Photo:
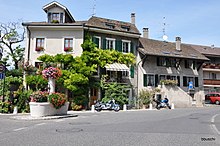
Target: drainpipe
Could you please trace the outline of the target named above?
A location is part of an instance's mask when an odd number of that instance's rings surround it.
[[[30,50],[31,36],[31,32],[27,24],[28,36],[29,40],[28,41],[28,53],[27,60],[29,63],[30,59]]]
[[[28,38],[28,48],[27,48],[28,50],[27,59],[28,64],[30,60],[30,50],[31,36],[31,32],[27,24]],[[28,86],[25,81],[26,75],[26,73],[24,73],[24,79],[23,84],[26,89],[27,90],[28,90]]]

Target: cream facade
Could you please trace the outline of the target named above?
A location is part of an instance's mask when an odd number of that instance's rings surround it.
[[[45,54],[54,55],[63,53],[64,54],[71,54],[74,56],[79,56],[82,54],[82,50],[81,45],[83,43],[83,39],[84,35],[83,32],[83,28],[80,26],[72,27],[74,26],[68,27],[63,26],[62,28],[57,27],[45,26],[46,27],[27,26],[30,31],[29,31],[28,35],[31,38],[27,37],[27,43],[25,53],[25,60],[32,64],[34,66],[36,62],[40,62],[37,59],[38,57]],[[64,43],[66,38],[68,38],[72,39],[72,51],[68,52],[64,51]],[[43,51],[36,51],[37,43],[37,39],[39,38],[44,39],[43,47]],[[30,42],[30,47],[29,45]]]

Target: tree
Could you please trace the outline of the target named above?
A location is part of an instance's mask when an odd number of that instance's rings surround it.
[[[0,35],[0,47],[7,52],[7,54],[6,58],[9,60],[10,56],[14,64],[15,69],[18,69],[19,67],[19,61],[20,63],[23,59],[24,53],[24,48],[19,45],[19,43],[20,43],[24,40],[24,36],[25,32],[24,28],[22,28],[22,31],[20,35],[19,32],[21,28],[18,22],[12,22],[14,23],[10,23],[6,24],[0,23],[0,31],[1,29]]]

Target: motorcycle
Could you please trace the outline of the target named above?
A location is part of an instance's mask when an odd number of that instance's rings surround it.
[[[111,100],[106,103],[98,102],[94,105],[96,111],[100,112],[102,110],[115,110],[113,111],[118,112],[120,109],[119,105],[114,102],[114,100]]]
[[[171,109],[171,107],[168,102],[170,101],[166,98],[163,100],[153,100],[157,103],[156,108],[156,109],[160,110],[162,108],[166,108]]]

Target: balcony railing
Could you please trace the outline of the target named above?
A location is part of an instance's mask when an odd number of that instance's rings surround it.
[[[220,85],[220,80],[216,80],[208,79],[204,79],[204,85]]]

